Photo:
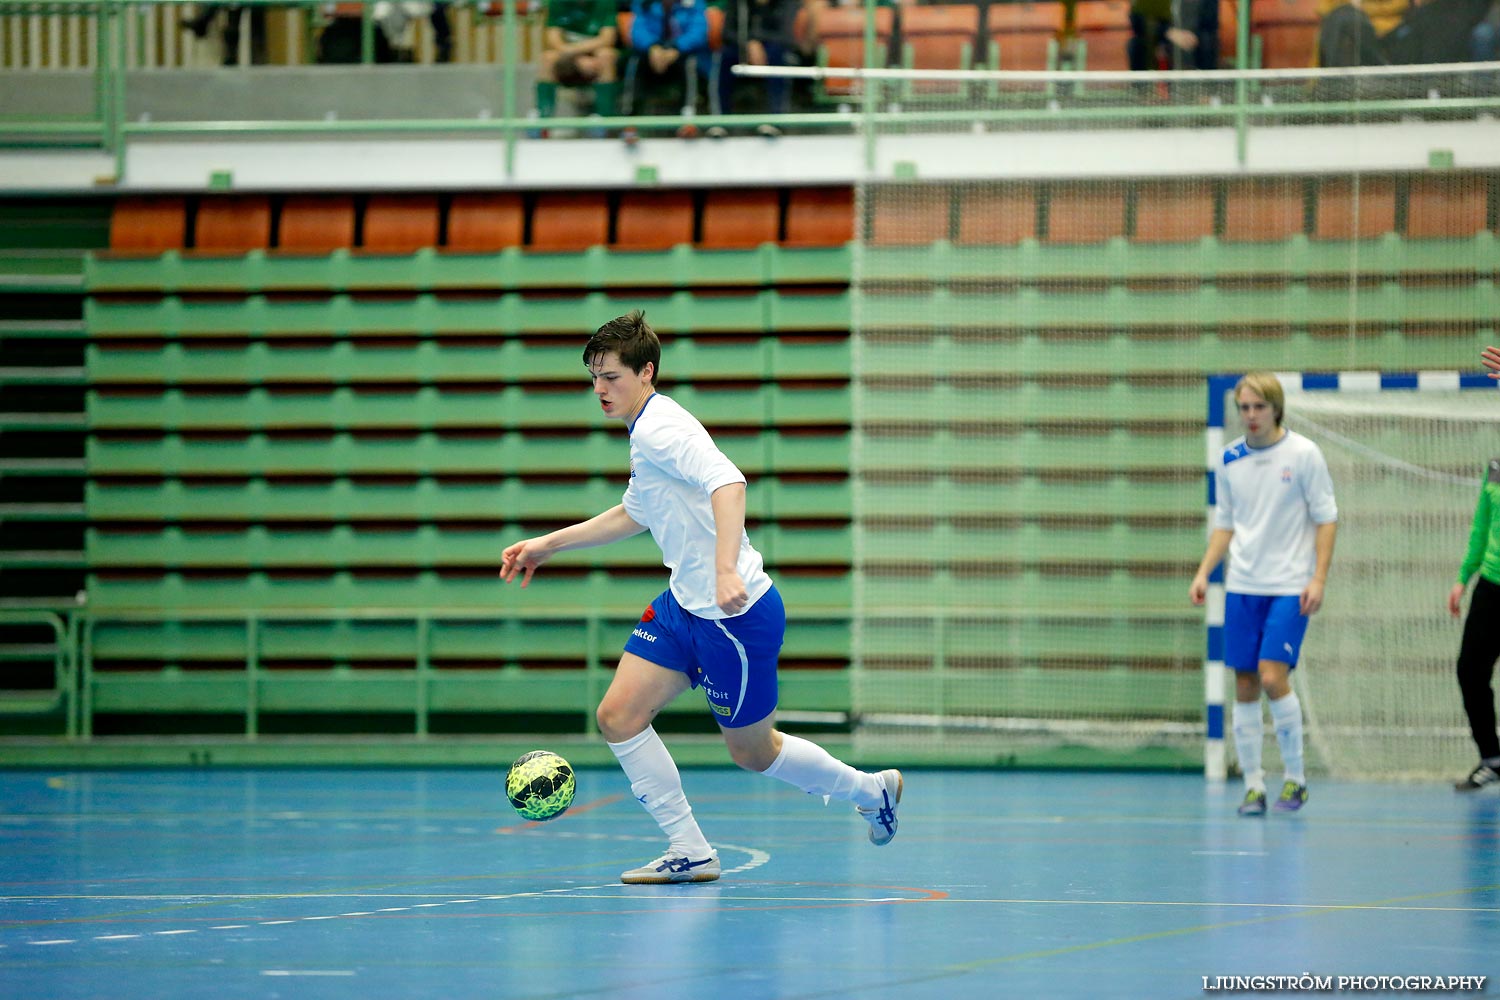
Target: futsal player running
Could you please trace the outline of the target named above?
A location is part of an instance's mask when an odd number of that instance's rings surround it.
[[[582,356],[604,416],[625,422],[630,438],[630,478],[621,503],[591,519],[507,546],[502,555],[501,579],[528,585],[534,572],[557,552],[606,544],[650,530],[670,573],[668,589],[651,602],[627,640],[616,673],[597,710],[598,727],[623,768],[635,796],[669,838],[663,856],[620,875],[624,883],[702,882],[720,878],[720,859],[696,823],[675,762],[651,724],[657,713],[687,689],[701,686],[734,762],[813,794],[852,802],[869,827],[869,839],[878,846],[889,843],[897,831],[896,811],[904,787],[900,770],[865,773],[841,762],[813,742],[776,730],[777,664],[787,622],[782,599],[745,531],[746,478],[718,448],[702,424],[672,398],[656,391],[661,350],[657,336],[639,310],[604,324],[587,342]]]
[[[1307,801],[1301,704],[1290,683],[1310,616],[1320,609],[1337,530],[1337,510],[1328,468],[1320,449],[1309,439],[1282,426],[1285,396],[1278,380],[1268,371],[1244,375],[1233,393],[1246,433],[1225,447],[1215,466],[1216,508],[1207,551],[1189,588],[1192,604],[1201,605],[1206,599],[1209,575],[1228,552],[1224,622],[1224,659],[1237,678],[1231,730],[1247,788],[1238,812],[1243,816],[1264,816],[1268,804],[1262,765],[1263,720],[1260,697],[1264,689],[1285,768],[1285,778],[1275,808],[1295,812]]]

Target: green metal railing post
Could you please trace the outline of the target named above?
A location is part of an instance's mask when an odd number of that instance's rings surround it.
[[[85,615],[81,626],[82,634],[80,650],[80,738],[85,741],[91,740],[93,733],[93,662],[92,647],[94,622],[92,615]]]
[[[247,739],[254,740],[258,737],[258,694],[260,653],[259,646],[259,618],[252,612],[246,616],[246,692],[245,725]]]
[[[429,734],[429,721],[430,641],[430,617],[424,612],[419,612],[416,619],[416,655],[415,730],[418,740],[425,740]]]
[[[516,0],[505,0],[502,10],[502,60],[503,112],[506,122],[504,133],[504,161],[506,178],[514,178],[516,150],[519,129],[517,119],[518,97],[517,93],[519,48],[517,34]]]
[[[78,739],[80,686],[79,671],[79,614],[71,614],[68,619],[67,637],[68,677],[68,704],[65,735],[70,741]]]
[[[114,153],[115,163],[114,178],[117,185],[125,181],[127,144],[125,140],[124,125],[126,114],[126,35],[122,13],[117,8],[112,15],[115,19],[110,57],[114,82],[111,92],[112,104],[109,110],[110,129],[115,138]]]
[[[1245,166],[1248,156],[1248,82],[1243,76],[1235,80],[1235,103],[1237,111],[1235,119],[1236,147],[1236,160],[1239,165]],[[1250,36],[1249,23],[1251,0],[1240,0],[1237,6],[1236,45],[1236,69],[1245,70],[1249,61]]]
[[[360,60],[363,65],[370,65],[374,63],[375,35],[376,26],[373,15],[373,3],[369,0],[365,0],[361,9],[361,50]]]
[[[586,629],[585,690],[586,701],[584,733],[591,736],[597,735],[597,720],[592,709],[600,699],[599,685],[602,679],[603,668],[600,662],[602,625],[598,611],[588,613],[585,624]]]
[[[867,176],[873,178],[876,167],[876,151],[874,114],[878,104],[879,81],[866,77],[861,88],[862,102],[862,132],[865,172]],[[865,56],[864,64],[866,69],[880,68],[876,58],[876,18],[877,6],[874,2],[865,4],[864,52]]]

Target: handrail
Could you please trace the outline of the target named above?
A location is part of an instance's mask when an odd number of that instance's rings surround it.
[[[53,656],[53,672],[54,690],[62,696],[66,704],[65,733],[70,740],[78,734],[77,661],[76,634],[71,613],[60,610],[0,608],[0,624],[28,624],[47,625],[52,628],[56,643]]]
[[[791,128],[820,127],[860,135],[865,169],[874,169],[880,129],[887,126],[972,123],[1179,121],[1231,124],[1235,130],[1237,163],[1246,162],[1248,130],[1258,121],[1294,115],[1396,114],[1436,110],[1469,112],[1500,109],[1500,96],[1427,99],[1403,97],[1317,102],[1298,98],[1266,103],[1260,85],[1300,80],[1360,80],[1500,72],[1500,63],[1317,70],[1248,70],[1139,72],[1069,71],[911,71],[882,68],[875,40],[875,3],[865,4],[866,68],[736,67],[746,77],[866,78],[876,85],[849,99],[850,110],[782,115],[719,115],[694,117],[695,125],[735,127],[771,122]],[[126,120],[126,16],[144,7],[175,6],[181,0],[156,0],[155,5],[129,0],[0,0],[0,14],[70,13],[94,18],[98,26],[94,111],[90,118],[37,121],[18,116],[0,117],[0,132],[23,139],[46,138],[94,142],[115,156],[115,184],[124,184],[128,141],[140,136],[314,134],[496,135],[504,141],[504,176],[515,177],[521,137],[535,123],[518,116],[519,0],[504,3],[501,9],[503,114],[500,118],[342,121],[218,121],[166,122]],[[1212,102],[1165,105],[1064,105],[1053,98],[1037,106],[892,109],[883,103],[879,82],[902,84],[914,78],[1006,82],[1138,83],[1195,83],[1210,80],[1233,84],[1232,92]],[[677,115],[619,117],[610,126],[671,130],[685,121]],[[373,60],[373,0],[356,0],[362,4],[361,59],[367,63]],[[326,0],[246,0],[247,7],[316,9]],[[1239,66],[1247,60],[1250,0],[1239,0]],[[597,118],[549,118],[549,128],[597,128]]]
[[[87,741],[93,738],[94,641],[96,627],[107,624],[209,622],[243,624],[245,631],[245,738],[255,740],[259,735],[262,638],[265,625],[276,622],[410,622],[414,629],[415,649],[413,677],[414,735],[420,741],[430,734],[430,691],[433,679],[431,640],[434,621],[584,621],[586,636],[584,677],[587,700],[594,704],[602,694],[604,673],[601,633],[605,618],[634,616],[639,610],[621,608],[573,610],[550,609],[522,612],[513,610],[468,608],[339,608],[163,609],[79,610],[75,614],[79,636],[76,646],[81,720],[68,731]],[[585,732],[593,734],[596,723],[586,712]]]

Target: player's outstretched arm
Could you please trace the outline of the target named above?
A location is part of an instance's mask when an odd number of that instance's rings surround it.
[[[1500,347],[1488,346],[1481,352],[1481,361],[1486,368],[1490,369],[1490,379],[1500,379]]]
[[[509,546],[502,552],[502,564],[499,574],[503,582],[512,582],[518,573],[522,574],[521,587],[526,587],[535,571],[557,552],[601,545],[631,537],[646,529],[627,515],[622,504],[587,520],[542,536],[525,539]]]

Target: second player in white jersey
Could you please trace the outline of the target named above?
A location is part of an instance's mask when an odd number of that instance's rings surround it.
[[[1317,525],[1337,521],[1338,512],[1326,460],[1316,443],[1288,428],[1279,439],[1265,447],[1253,447],[1241,436],[1223,450],[1216,468],[1215,528],[1232,531],[1226,574],[1226,591],[1259,595],[1300,595],[1313,579],[1317,560],[1315,541]]]

